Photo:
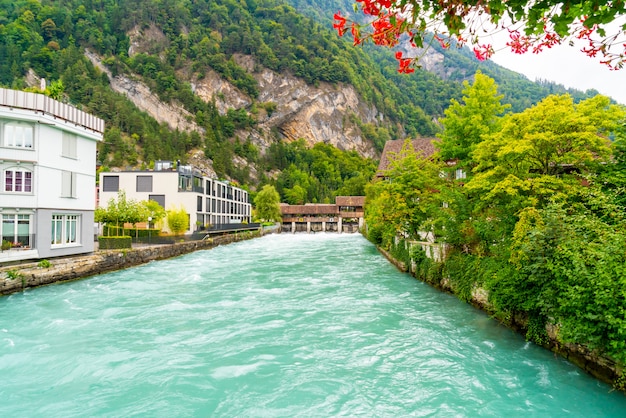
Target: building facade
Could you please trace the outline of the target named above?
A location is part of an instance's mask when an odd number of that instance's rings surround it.
[[[125,192],[126,198],[138,201],[147,200],[153,200],[159,203],[165,210],[176,210],[182,207],[187,213],[189,217],[188,233],[213,226],[228,224],[249,223],[251,219],[251,205],[249,201],[249,195],[247,191],[226,182],[206,177],[190,166],[176,165],[169,161],[157,161],[152,171],[136,171],[106,172],[100,173],[100,185],[99,198],[100,206],[106,207],[110,199],[116,199],[120,190]],[[165,224],[162,229],[167,230]]]
[[[93,190],[96,178],[96,144],[103,139],[104,121],[69,105],[59,102],[44,95],[0,88],[0,215],[1,221],[0,236],[4,250],[0,252],[0,263],[8,261],[54,257],[88,253],[94,250],[94,220],[95,198]]]

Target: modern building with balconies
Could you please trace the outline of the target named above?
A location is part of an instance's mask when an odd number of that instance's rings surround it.
[[[176,210],[182,207],[187,213],[189,218],[188,233],[211,227],[218,227],[222,225],[247,223],[251,222],[251,206],[248,192],[227,182],[210,178],[188,165],[175,164],[170,161],[156,161],[152,170],[138,171],[100,172],[100,185],[99,198],[100,206],[106,207],[110,199],[116,199],[120,190],[124,191],[127,199],[136,201],[153,200],[157,202],[166,210]],[[163,229],[167,232],[167,226],[163,224]]]
[[[0,263],[17,260],[49,258],[94,252],[94,217],[95,201],[94,188],[96,177],[96,145],[103,138],[104,121],[77,108],[40,94],[0,88],[0,216],[1,220],[0,239],[3,244],[0,254]]]

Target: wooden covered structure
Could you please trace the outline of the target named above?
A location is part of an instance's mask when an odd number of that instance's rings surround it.
[[[297,205],[281,204],[282,224],[282,231],[287,232],[356,232],[363,228],[364,216],[364,196],[337,196],[335,204],[313,204]]]

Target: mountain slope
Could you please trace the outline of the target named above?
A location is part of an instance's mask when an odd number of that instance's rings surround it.
[[[67,100],[107,120],[104,143],[99,148],[101,163],[114,167],[147,166],[157,159],[192,161],[218,176],[253,185],[278,177],[278,160],[277,153],[305,152],[300,148],[285,149],[278,145],[304,139],[304,144],[327,143],[345,150],[352,150],[364,157],[376,158],[386,140],[420,135],[431,136],[438,131],[437,118],[441,117],[451,98],[460,98],[460,81],[471,77],[474,63],[459,50],[459,59],[433,57],[445,67],[445,78],[424,70],[410,77],[398,74],[391,52],[373,48],[355,48],[344,39],[339,39],[328,23],[318,24],[279,0],[203,0],[70,0],[65,2],[17,0],[0,0],[0,85],[24,88],[39,76],[55,82]],[[306,2],[312,10],[328,11],[335,3],[330,1]],[[304,172],[314,177],[313,170],[301,161]],[[450,65],[454,60],[467,63],[463,67]]]

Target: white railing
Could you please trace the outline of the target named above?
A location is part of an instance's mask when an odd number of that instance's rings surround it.
[[[104,121],[90,114],[80,110],[73,106],[60,102],[42,94],[0,88],[0,106],[24,109],[43,112],[52,116],[75,124],[90,130],[100,133],[104,133]]]

